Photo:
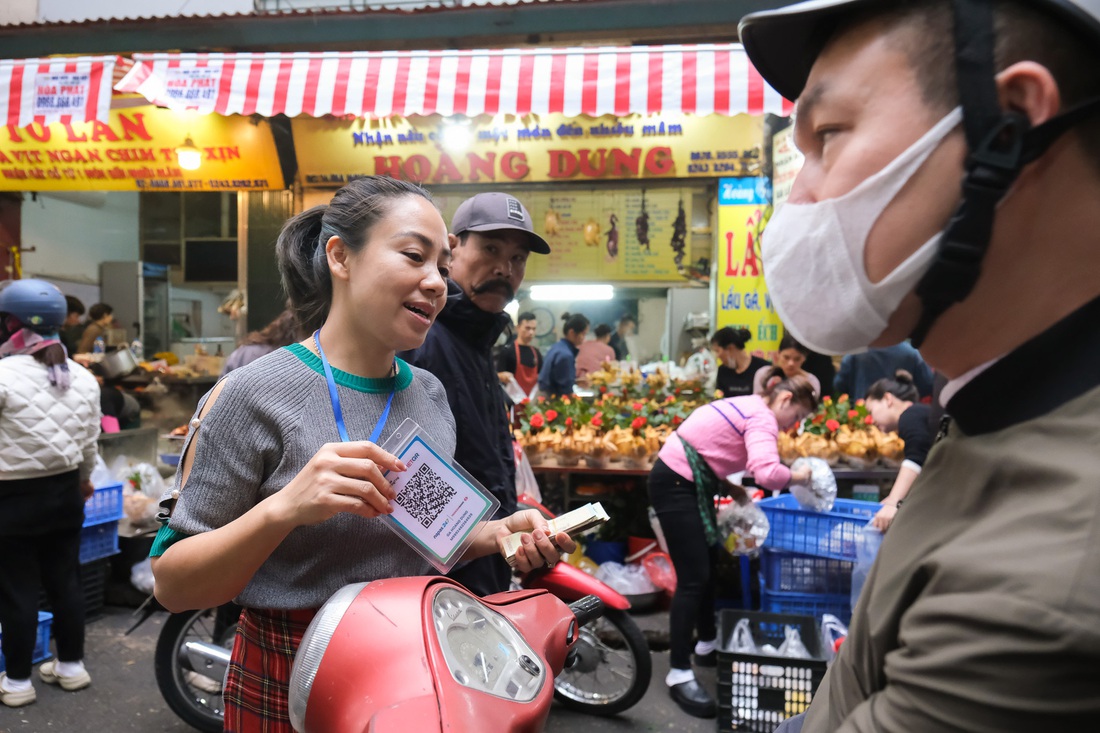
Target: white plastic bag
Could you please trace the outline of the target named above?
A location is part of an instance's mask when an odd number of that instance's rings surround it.
[[[749,619],[743,617],[736,625],[730,643],[730,651],[737,653],[742,653],[753,654],[757,653],[757,646],[753,638]]]
[[[620,593],[626,595],[637,595],[655,592],[659,589],[652,583],[644,567],[640,565],[625,565],[614,562],[605,562],[598,567],[595,577]]]
[[[851,608],[855,608],[868,575],[880,548],[883,538],[883,534],[869,522],[856,536],[856,562],[853,567],[851,589]]]
[[[788,625],[784,629],[785,640],[777,651],[777,655],[783,657],[799,659],[810,659],[812,656],[802,641],[799,630],[795,627]]]
[[[724,547],[734,555],[751,555],[757,553],[767,538],[770,528],[770,522],[762,510],[752,500],[740,505],[735,501],[721,508],[717,515],[717,527]]]
[[[822,657],[831,662],[835,658],[839,645],[848,634],[848,627],[837,617],[831,614],[823,614],[821,625],[821,631]]]
[[[802,508],[811,511],[826,512],[832,509],[837,495],[837,484],[835,476],[828,464],[824,459],[813,457],[796,459],[791,468],[794,472],[808,465],[811,471],[811,480],[809,485],[792,484],[791,491]]]
[[[148,557],[142,561],[133,565],[131,570],[130,579],[132,585],[138,590],[147,594],[152,594],[154,587],[154,577],[151,568],[151,561]]]
[[[101,455],[97,453],[94,467],[90,476],[90,481],[95,488],[99,488],[120,483],[108,468]]]
[[[540,489],[525,451],[517,445],[513,443],[516,466],[516,486],[517,496],[526,496],[541,504],[542,498]]]

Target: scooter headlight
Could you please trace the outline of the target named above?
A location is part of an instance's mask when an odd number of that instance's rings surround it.
[[[298,731],[305,731],[306,710],[312,686],[326,650],[336,629],[347,611],[367,583],[359,583],[345,586],[332,595],[317,613],[304,634],[293,664],[289,687],[289,716],[293,728]]]
[[[452,588],[445,588],[436,593],[432,605],[433,621],[448,668],[455,680],[461,685],[496,696],[520,702],[528,702],[536,697],[548,677],[545,665],[512,624],[502,615],[472,596]]]

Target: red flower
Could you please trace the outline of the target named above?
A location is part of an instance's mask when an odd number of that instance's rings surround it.
[[[597,428],[601,427],[603,424],[602,416],[601,418],[602,412],[593,417],[590,422],[591,426]]]
[[[633,410],[637,412],[638,411],[640,411],[644,409],[644,405],[643,404],[639,402],[635,402],[632,406]]]
[[[540,413],[536,413],[530,420],[531,427],[536,429],[541,428],[545,425],[545,421],[543,415]]]
[[[639,416],[634,419],[631,424],[632,429],[639,430],[646,426],[647,422],[646,418]]]
[[[846,402],[850,400],[850,396],[847,394],[844,394],[840,395],[837,401],[840,402]]]
[[[867,425],[871,425],[874,423],[873,416],[869,415],[865,417],[864,422]]]
[[[824,414],[818,414],[812,419],[813,424],[820,424],[824,422],[825,418]]]
[[[599,392],[602,394],[606,394],[608,390],[607,386],[601,385],[599,388]]]
[[[557,411],[551,409],[546,411],[546,419],[551,422],[555,420],[559,415]]]
[[[683,418],[679,416],[674,416],[672,419],[672,423],[673,427],[675,427],[679,425],[683,422]]]
[[[838,431],[840,427],[840,423],[835,419],[831,419],[826,422],[827,429],[834,432]]]
[[[666,404],[670,404],[674,402],[675,402],[675,397],[672,395],[668,395],[666,398]]]
[[[542,396],[539,396],[538,398],[538,402],[539,404],[543,404],[546,402],[546,398]]]
[[[572,427],[573,423],[573,418],[569,417],[565,419],[565,426],[568,427]]]
[[[848,417],[849,419],[853,419],[857,418],[859,414],[857,410],[852,409],[848,411]]]

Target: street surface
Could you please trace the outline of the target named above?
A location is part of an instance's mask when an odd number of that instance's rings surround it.
[[[89,623],[87,629],[86,662],[93,679],[92,687],[72,694],[36,680],[38,702],[24,708],[12,709],[0,706],[0,733],[193,733],[193,729],[175,717],[161,699],[154,677],[153,658],[157,637],[166,614],[160,612],[129,637],[122,635],[131,622],[132,609],[108,606],[103,616]],[[668,651],[655,651],[653,655],[653,679],[644,700],[621,716],[605,719],[573,713],[554,704],[544,733],[633,732],[676,731],[680,733],[714,733],[715,720],[699,720],[682,713],[670,699],[663,681],[668,669]],[[638,623],[659,649],[667,647],[667,611],[635,616]],[[701,680],[714,694],[716,682],[713,669],[697,671]]]

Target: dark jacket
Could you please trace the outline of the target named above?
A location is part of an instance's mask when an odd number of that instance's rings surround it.
[[[492,359],[493,346],[510,321],[508,314],[489,314],[472,303],[455,283],[449,281],[447,302],[420,348],[400,355],[404,360],[433,373],[445,387],[450,408],[455,418],[457,431],[455,459],[502,503],[497,517],[505,516],[516,511],[515,466],[508,410]]]
[[[576,378],[575,360],[579,349],[570,342],[563,338],[551,347],[547,353],[539,377],[539,391],[548,397],[573,394]]]

